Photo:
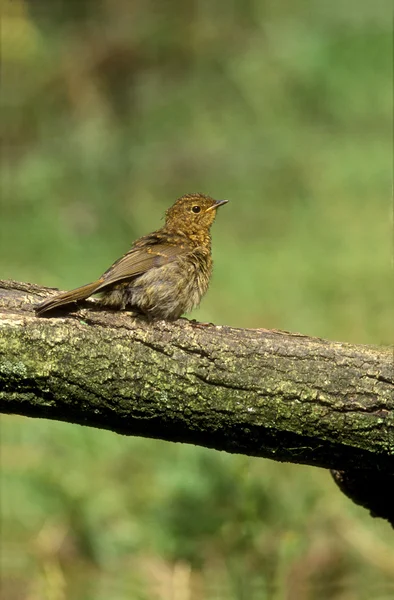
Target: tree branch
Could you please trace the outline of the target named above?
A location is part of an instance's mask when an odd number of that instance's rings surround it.
[[[394,492],[385,486],[394,478],[394,374],[392,349],[334,342],[285,332],[261,329],[247,330],[200,324],[183,319],[173,323],[159,321],[152,324],[127,312],[110,312],[99,309],[96,302],[87,300],[77,312],[59,312],[51,318],[36,318],[32,306],[54,291],[28,284],[0,281],[0,412],[59,420],[112,430],[118,433],[196,444],[224,451],[312,465],[336,470],[335,479],[345,493],[394,525]],[[354,493],[354,481],[367,481],[381,478],[389,504],[388,513],[365,493]],[[345,485],[352,480],[353,495]]]

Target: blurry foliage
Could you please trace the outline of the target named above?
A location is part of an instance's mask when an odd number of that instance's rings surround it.
[[[72,288],[96,277],[127,249],[133,239],[161,225],[160,217],[174,199],[185,192],[202,191],[231,201],[219,215],[213,231],[215,271],[211,289],[194,317],[239,326],[274,327],[359,343],[390,343],[393,335],[391,257],[392,98],[391,3],[354,1],[195,0],[190,2],[141,0],[6,0],[2,7],[2,137],[0,249],[0,276]],[[294,599],[387,600],[394,596],[394,558],[392,535],[385,523],[376,522],[339,494],[327,472],[147,440],[122,438],[107,432],[9,417],[2,422],[2,597],[12,600],[124,600],[237,600]]]

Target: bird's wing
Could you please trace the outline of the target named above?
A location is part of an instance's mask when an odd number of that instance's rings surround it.
[[[185,253],[185,247],[182,245],[177,245],[167,244],[161,243],[137,245],[112,265],[102,276],[102,282],[97,290],[101,289],[122,280],[129,279],[142,274],[154,267],[160,267],[177,259],[180,255]]]

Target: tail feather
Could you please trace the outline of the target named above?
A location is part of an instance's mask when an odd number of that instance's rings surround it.
[[[53,297],[49,298],[35,307],[36,315],[40,315],[48,311],[64,305],[70,304],[70,303],[85,299],[92,295],[98,288],[102,286],[103,280],[98,280],[70,291],[69,291],[58,294]]]

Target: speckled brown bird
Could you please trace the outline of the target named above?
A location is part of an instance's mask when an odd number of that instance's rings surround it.
[[[217,208],[225,204],[227,200],[216,201],[210,197],[200,193],[183,195],[166,212],[165,225],[160,229],[137,240],[126,254],[114,263],[98,280],[73,290],[55,295],[37,306],[36,311],[38,315],[67,304],[85,299],[94,294],[101,293],[101,304],[117,309],[133,309],[153,319],[174,320],[198,306],[202,297],[208,289],[212,271],[211,241],[210,228],[215,219]]]

